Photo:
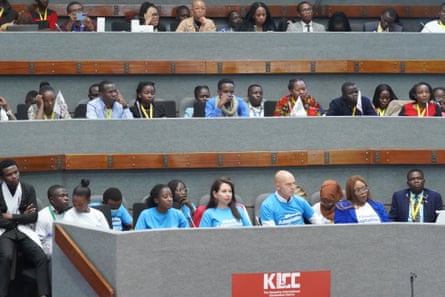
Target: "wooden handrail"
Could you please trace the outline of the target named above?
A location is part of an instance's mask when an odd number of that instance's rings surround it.
[[[179,75],[202,74],[292,74],[296,73],[307,74],[348,74],[416,74],[420,73],[439,74],[445,74],[445,60],[439,60],[277,60],[267,61],[261,60],[239,61],[210,61],[199,60],[193,61],[173,60],[151,61],[103,60],[85,60],[81,61],[3,61],[0,65],[0,75],[121,75],[133,74],[137,75],[146,74]]]
[[[22,172],[62,171],[85,170],[128,170],[151,169],[205,169],[228,168],[248,168],[281,167],[292,166],[296,167],[319,166],[382,165],[445,165],[445,149],[397,149],[363,149],[341,150],[302,150],[267,152],[263,151],[235,152],[211,152],[179,153],[123,154],[72,154],[41,156],[20,156],[14,157]]]
[[[56,224],[55,227],[55,241],[60,248],[82,276],[89,284],[97,294],[100,297],[114,297],[115,295],[114,290],[107,281],[71,238],[61,226]]]
[[[374,18],[379,17],[381,13],[389,5],[322,5],[314,7],[314,17],[325,18],[330,17],[334,12],[343,11],[349,18]],[[91,16],[95,17],[99,16],[110,17],[123,17],[132,16],[139,11],[140,4],[84,4],[84,10]],[[401,18],[430,18],[438,15],[439,5],[390,5],[398,13]],[[244,16],[250,7],[247,5],[207,5],[207,16],[211,18],[226,18],[229,12],[233,10],[239,11]],[[297,17],[296,5],[269,5],[270,12],[274,18],[287,17]],[[158,6],[160,7],[161,17],[175,17],[175,9],[177,5],[167,4],[163,4]],[[50,3],[49,8],[55,10],[59,16],[67,17],[66,4],[56,4]],[[11,6],[18,11],[25,11],[29,9],[30,5],[26,3],[15,3]]]

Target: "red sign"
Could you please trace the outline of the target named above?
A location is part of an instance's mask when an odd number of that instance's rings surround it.
[[[232,297],[315,297],[330,297],[330,271],[304,271],[302,272],[268,272],[260,273],[238,274],[232,274]]]

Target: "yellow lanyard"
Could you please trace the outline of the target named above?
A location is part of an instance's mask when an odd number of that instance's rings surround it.
[[[106,109],[105,111],[106,119],[111,119],[112,117],[112,109]]]
[[[378,109],[378,115],[380,116],[384,116],[385,115],[386,109]]]
[[[355,116],[356,110],[356,106],[353,107],[352,116]]]
[[[150,102],[150,112],[149,116],[143,105],[142,104],[140,105],[142,113],[144,114],[144,117],[148,119],[148,118],[152,119],[153,113],[153,106]]]
[[[413,222],[415,221],[419,212],[420,208],[420,207],[422,204],[423,199],[423,195],[421,195],[419,200],[418,201],[417,205],[415,207],[415,200],[412,196],[411,199],[410,207],[411,209],[411,217]]]
[[[39,9],[37,9],[37,12],[39,15],[40,20],[47,20],[47,10],[46,8],[43,16],[41,15],[43,14],[41,14]]]
[[[1,18],[4,12],[4,8],[2,7],[0,10],[0,18]]]
[[[45,113],[44,116],[43,114],[44,120],[48,120],[48,119],[54,120],[55,114],[53,111],[51,114],[51,117],[49,118],[48,117]]]
[[[426,106],[423,110],[422,112],[419,105],[420,104],[416,104],[416,106],[418,117],[424,117],[426,112]]]
[[[440,20],[439,19],[439,24],[442,29],[445,30],[445,24]]]
[[[389,32],[389,26],[385,29],[383,29],[380,22],[378,23],[377,32]]]

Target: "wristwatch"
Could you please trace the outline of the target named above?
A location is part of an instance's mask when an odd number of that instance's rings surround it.
[[[7,111],[6,112],[7,117],[8,116],[12,116],[12,112],[13,111],[9,110]]]

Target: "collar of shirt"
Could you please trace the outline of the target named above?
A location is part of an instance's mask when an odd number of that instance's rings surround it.
[[[286,199],[279,195],[277,191],[276,190],[275,194],[279,201],[284,203],[288,203],[292,200],[293,196],[291,196],[289,200]]]

